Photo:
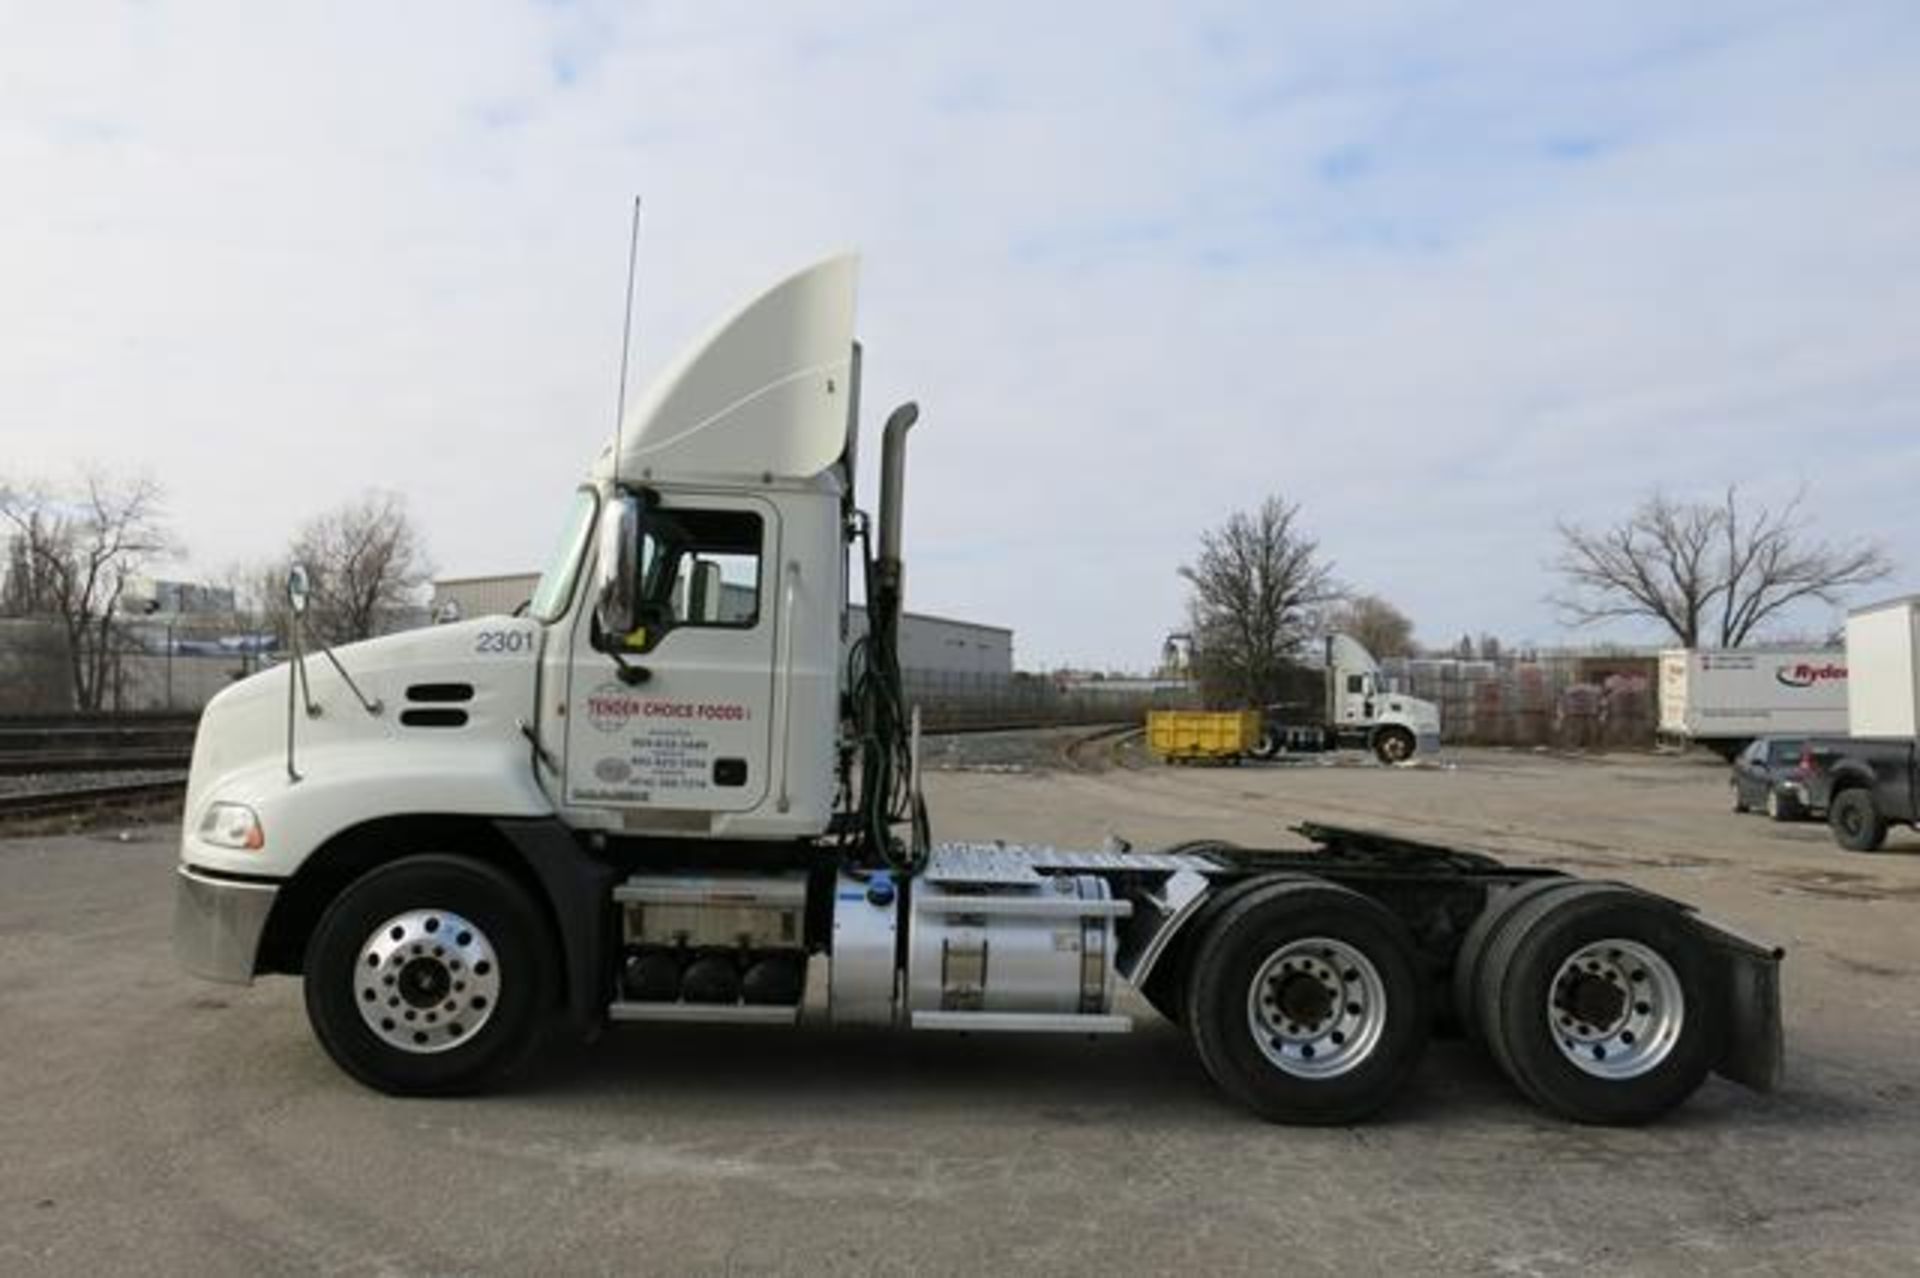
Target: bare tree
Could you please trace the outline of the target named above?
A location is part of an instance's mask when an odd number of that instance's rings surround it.
[[[312,594],[308,622],[325,643],[346,643],[380,634],[397,611],[418,602],[419,589],[429,580],[432,571],[421,536],[412,523],[403,498],[395,492],[370,491],[315,518],[301,529],[291,548],[292,558],[308,568]]]
[[[1744,503],[1733,486],[1719,503],[1685,503],[1655,491],[1623,523],[1595,530],[1561,521],[1557,526],[1562,548],[1555,566],[1567,580],[1568,590],[1553,600],[1571,623],[1586,624],[1613,618],[1648,618],[1661,624],[1683,646],[1739,647],[1790,606],[1809,600],[1836,605],[1845,589],[1887,577],[1892,565],[1881,547],[1867,541],[1841,545],[1811,538],[1800,493],[1779,510]]]
[[[1262,705],[1280,697],[1289,659],[1316,628],[1316,610],[1338,597],[1330,565],[1320,560],[1317,543],[1298,527],[1298,507],[1277,495],[1267,498],[1255,512],[1236,512],[1219,528],[1203,532],[1197,561],[1179,570],[1193,588],[1189,604],[1193,667],[1209,700]]]
[[[0,515],[12,529],[6,597],[9,605],[57,617],[65,630],[75,705],[83,711],[102,709],[113,684],[119,622],[117,606],[130,579],[172,552],[171,539],[162,517],[163,489],[152,477],[119,477],[98,469],[87,469],[71,491],[36,483],[24,489],[0,488]]]
[[[1385,599],[1373,594],[1359,594],[1348,597],[1328,618],[1330,628],[1345,633],[1358,641],[1377,658],[1384,658],[1414,655],[1416,649],[1413,639],[1413,623],[1407,616]]]

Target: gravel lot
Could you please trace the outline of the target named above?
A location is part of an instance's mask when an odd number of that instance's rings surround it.
[[[175,973],[166,950],[173,848],[164,828],[0,843],[0,1272],[1114,1272],[1911,1273],[1920,1262],[1920,1069],[1919,837],[1902,832],[1876,857],[1840,853],[1821,829],[1731,815],[1721,767],[1668,757],[1569,758],[1463,751],[1435,767],[1144,768],[1124,744],[1068,771],[1055,738],[928,744],[937,836],[1093,844],[1113,832],[1144,846],[1208,834],[1277,846],[1288,823],[1311,817],[1446,838],[1670,892],[1787,947],[1788,1085],[1767,1098],[1715,1081],[1669,1121],[1635,1132],[1575,1129],[1528,1108],[1472,1049],[1438,1043],[1402,1101],[1369,1126],[1335,1130],[1270,1129],[1218,1100],[1175,1030],[1145,1012],[1133,1036],[1091,1043],[680,1028],[615,1031],[592,1049],[555,1052],[511,1094],[457,1101],[398,1102],[358,1089],[325,1060],[306,1032],[298,983],[277,979],[246,989],[202,985]]]

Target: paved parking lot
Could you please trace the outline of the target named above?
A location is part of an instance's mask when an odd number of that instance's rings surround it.
[[[393,1101],[360,1089],[329,1065],[308,1035],[295,981],[227,989],[186,980],[169,961],[170,830],[0,841],[0,1272],[1077,1272],[1910,1273],[1920,1261],[1920,992],[1920,838],[1898,833],[1879,857],[1840,853],[1821,829],[1731,815],[1721,768],[1669,758],[1570,759],[1465,751],[1450,766],[948,771],[929,780],[938,837],[1011,837],[1088,845],[1117,832],[1143,846],[1206,834],[1277,844],[1287,822],[1312,817],[1458,840],[1679,895],[1786,947],[1789,1083],[1770,1098],[1715,1081],[1671,1120],[1633,1132],[1573,1128],[1527,1108],[1471,1049],[1438,1043],[1400,1104],[1360,1129],[1299,1130],[1264,1127],[1218,1100],[1176,1031],[1145,1011],[1133,1036],[1092,1043],[708,1029],[621,1029],[590,1049],[555,1052],[511,1094],[453,1101]]]

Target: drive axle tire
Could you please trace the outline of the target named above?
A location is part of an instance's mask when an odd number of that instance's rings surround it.
[[[473,1090],[512,1071],[530,1055],[557,994],[554,947],[543,918],[521,887],[498,869],[460,856],[428,855],[407,858],[373,870],[347,888],[324,912],[309,942],[304,967],[305,1001],[311,1025],[328,1054],[350,1075],[372,1088],[394,1094],[446,1094]]]
[[[1185,1005],[1186,1024],[1204,1068],[1227,1095],[1271,1122],[1345,1125],[1367,1116],[1386,1104],[1418,1064],[1431,1030],[1428,997],[1405,926],[1392,914],[1365,896],[1323,881],[1294,879],[1262,883],[1238,898],[1215,918],[1193,959]]]
[[[1723,1000],[1709,952],[1690,921],[1676,906],[1620,885],[1582,882],[1560,892],[1544,893],[1519,907],[1501,929],[1479,970],[1476,1003],[1482,1038],[1513,1084],[1539,1105],[1577,1122],[1612,1125],[1641,1124],[1666,1112],[1695,1092],[1724,1049]]]
[[[1886,820],[1877,811],[1871,794],[1866,788],[1847,789],[1835,796],[1830,804],[1828,820],[1836,842],[1845,849],[1863,852],[1877,851],[1883,846],[1888,828]]]
[[[1477,1004],[1478,980],[1488,951],[1519,907],[1545,893],[1567,890],[1578,885],[1579,881],[1560,875],[1520,882],[1491,896],[1468,930],[1456,955],[1451,984],[1454,1017],[1462,1033],[1471,1040],[1480,1038]]]

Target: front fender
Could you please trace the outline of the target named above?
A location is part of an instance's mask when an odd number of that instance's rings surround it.
[[[553,808],[533,775],[530,749],[524,740],[489,738],[400,751],[387,741],[329,745],[301,752],[298,781],[290,777],[283,761],[277,759],[236,770],[195,789],[193,810],[184,813],[181,862],[203,869],[262,878],[290,878],[311,853],[345,829],[376,819],[424,812],[490,818],[537,818],[553,816]],[[258,851],[229,848],[205,842],[197,834],[204,811],[213,802],[246,803],[259,817],[265,841]]]

